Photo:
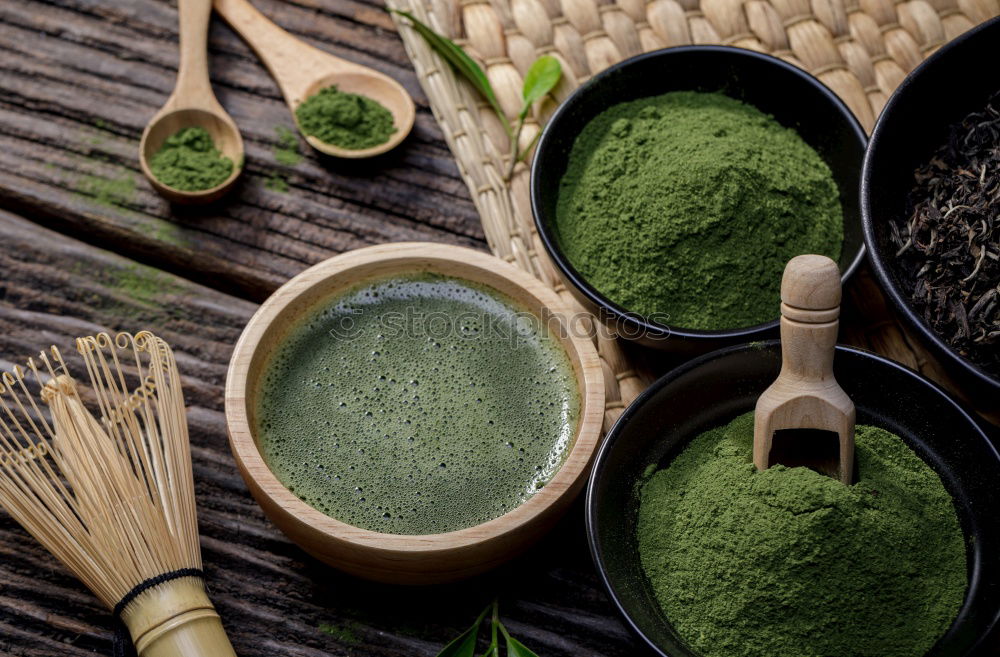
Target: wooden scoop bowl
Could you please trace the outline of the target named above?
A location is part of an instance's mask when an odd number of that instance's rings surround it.
[[[207,36],[211,10],[211,0],[178,0],[180,50],[180,61],[175,89],[165,104],[147,124],[140,142],[140,163],[142,171],[157,192],[172,202],[182,204],[206,203],[218,199],[232,187],[243,168],[244,148],[240,133],[235,123],[216,98],[212,90],[207,65]],[[227,179],[213,188],[195,191],[184,191],[165,185],[156,178],[149,165],[149,161],[161,148],[165,140],[186,127],[203,127],[209,134],[218,150],[233,161],[233,171]]]
[[[841,294],[841,279],[838,265],[826,256],[802,255],[791,259],[786,266],[782,280],[780,325],[782,364],[779,376],[759,397],[755,411],[753,462],[760,471],[778,463],[792,467],[805,466],[838,479],[848,486],[853,479],[855,406],[837,382],[833,373],[834,348],[837,340]]]
[[[387,152],[401,143],[411,130],[415,119],[415,108],[411,97],[397,81],[376,70],[335,57],[296,38],[273,23],[245,0],[214,0],[214,7],[251,47],[263,62],[277,83],[293,115],[301,103],[325,87],[336,85],[340,91],[367,96],[379,102],[392,114],[396,130],[385,143],[365,149],[346,149],[324,142],[313,136],[302,134],[309,144],[322,153],[339,158],[367,158]]]

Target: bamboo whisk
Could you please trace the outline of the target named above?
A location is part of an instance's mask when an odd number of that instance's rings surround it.
[[[56,347],[3,374],[0,389],[0,505],[78,578],[125,624],[116,638],[115,655],[133,654],[132,644],[140,657],[235,657],[219,617],[204,591],[186,416],[179,376],[170,346],[149,332],[81,337],[75,344],[84,361],[99,414],[95,418],[82,403],[81,393]]]

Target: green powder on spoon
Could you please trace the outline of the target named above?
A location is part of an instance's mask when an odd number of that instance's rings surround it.
[[[796,133],[755,108],[718,93],[676,92],[614,105],[589,122],[574,142],[559,192],[555,224],[558,243],[571,264],[592,285],[612,301],[627,309],[671,326],[706,330],[745,327],[775,319],[782,269],[792,256],[812,252],[839,259],[843,237],[843,221],[837,186],[823,159]]]
[[[160,149],[149,160],[150,169],[158,181],[172,188],[183,191],[200,191],[210,189],[224,183],[233,172],[234,164],[230,158],[225,156],[216,148],[210,134],[202,127],[187,127],[167,138]]]
[[[640,561],[667,619],[686,642],[705,657],[922,657],[951,625],[962,603],[967,585],[965,544],[953,502],[937,474],[897,436],[877,427],[856,426],[857,483],[849,487],[809,469],[777,466],[758,473],[752,463],[753,413],[697,437],[666,469],[656,472],[641,488],[638,531]]]
[[[326,143],[348,150],[358,150],[370,148],[386,143],[396,131],[391,112],[377,101],[366,96],[340,91],[335,85],[322,89],[299,105],[295,113],[300,129],[307,135],[313,136]]]

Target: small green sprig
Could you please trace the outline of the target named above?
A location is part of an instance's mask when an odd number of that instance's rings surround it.
[[[517,126],[512,136],[513,150],[516,154],[511,160],[510,168],[507,173],[507,180],[512,176],[516,163],[526,157],[537,141],[541,131],[536,133],[530,144],[523,151],[519,151],[519,140],[526,118],[535,102],[540,100],[553,89],[560,80],[562,72],[559,60],[549,55],[544,55],[535,60],[525,75],[522,91],[523,104],[518,116]]]
[[[509,632],[499,619],[499,608],[498,603],[495,599],[492,604],[482,611],[473,625],[451,642],[436,657],[475,657],[477,640],[481,632],[483,622],[488,614],[490,615],[490,643],[486,651],[479,657],[500,657],[500,639],[503,639],[506,657],[538,657],[538,655],[511,636]]]
[[[528,115],[534,104],[543,98],[557,85],[563,73],[559,59],[549,55],[543,55],[535,60],[525,75],[522,90],[523,103],[513,127],[501,107],[489,80],[479,65],[459,46],[449,39],[439,34],[408,12],[391,8],[388,10],[409,20],[412,26],[427,42],[437,52],[452,65],[455,70],[469,81],[472,85],[486,100],[498,117],[511,142],[512,158],[505,178],[509,180],[517,163],[523,160],[534,146],[540,133],[535,136],[525,149],[520,148],[519,139]]]

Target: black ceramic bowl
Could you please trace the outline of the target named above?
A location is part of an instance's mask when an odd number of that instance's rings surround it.
[[[694,657],[695,653],[683,643],[662,614],[640,565],[635,535],[637,511],[636,485],[650,464],[667,465],[692,438],[754,408],[758,396],[773,380],[780,369],[780,352],[776,340],[759,345],[727,348],[688,362],[659,380],[631,404],[611,430],[596,459],[587,492],[586,509],[590,547],[608,593],[630,627],[661,657]],[[954,499],[966,539],[970,584],[964,604],[955,623],[927,657],[955,657],[986,654],[982,649],[1000,617],[1000,526],[995,517],[1000,505],[1000,455],[973,418],[935,385],[907,368],[868,352],[838,346],[834,367],[837,379],[856,404],[859,423],[881,426],[902,437],[940,476]]]
[[[1000,50],[1000,19],[995,19],[968,32],[941,48],[908,76],[888,101],[875,127],[864,162],[861,190],[861,203],[864,238],[876,277],[900,316],[960,384],[969,397],[995,411],[1000,405],[1000,373],[987,371],[961,356],[946,343],[911,306],[907,294],[902,293],[894,261],[896,249],[890,242],[890,221],[909,216],[907,198],[914,183],[913,172],[927,160],[947,138],[949,127],[971,112],[984,108],[989,97],[1000,90],[1000,66],[996,65]]]
[[[778,307],[776,302],[774,320],[760,325],[722,330],[694,330],[652,322],[615,303],[591,286],[562,254],[555,230],[555,215],[559,189],[573,143],[584,126],[607,107],[618,103],[680,90],[720,92],[754,106],[774,116],[782,125],[795,129],[829,164],[840,191],[845,236],[839,263],[845,282],[863,259],[863,243],[858,206],[858,186],[866,140],[865,133],[849,109],[832,91],[806,72],[776,58],[747,50],[720,46],[691,46],[666,49],[633,57],[607,69],[581,86],[559,107],[542,133],[531,169],[531,197],[533,214],[540,237],[566,284],[582,304],[623,336],[649,346],[691,356],[728,345],[777,336]]]

